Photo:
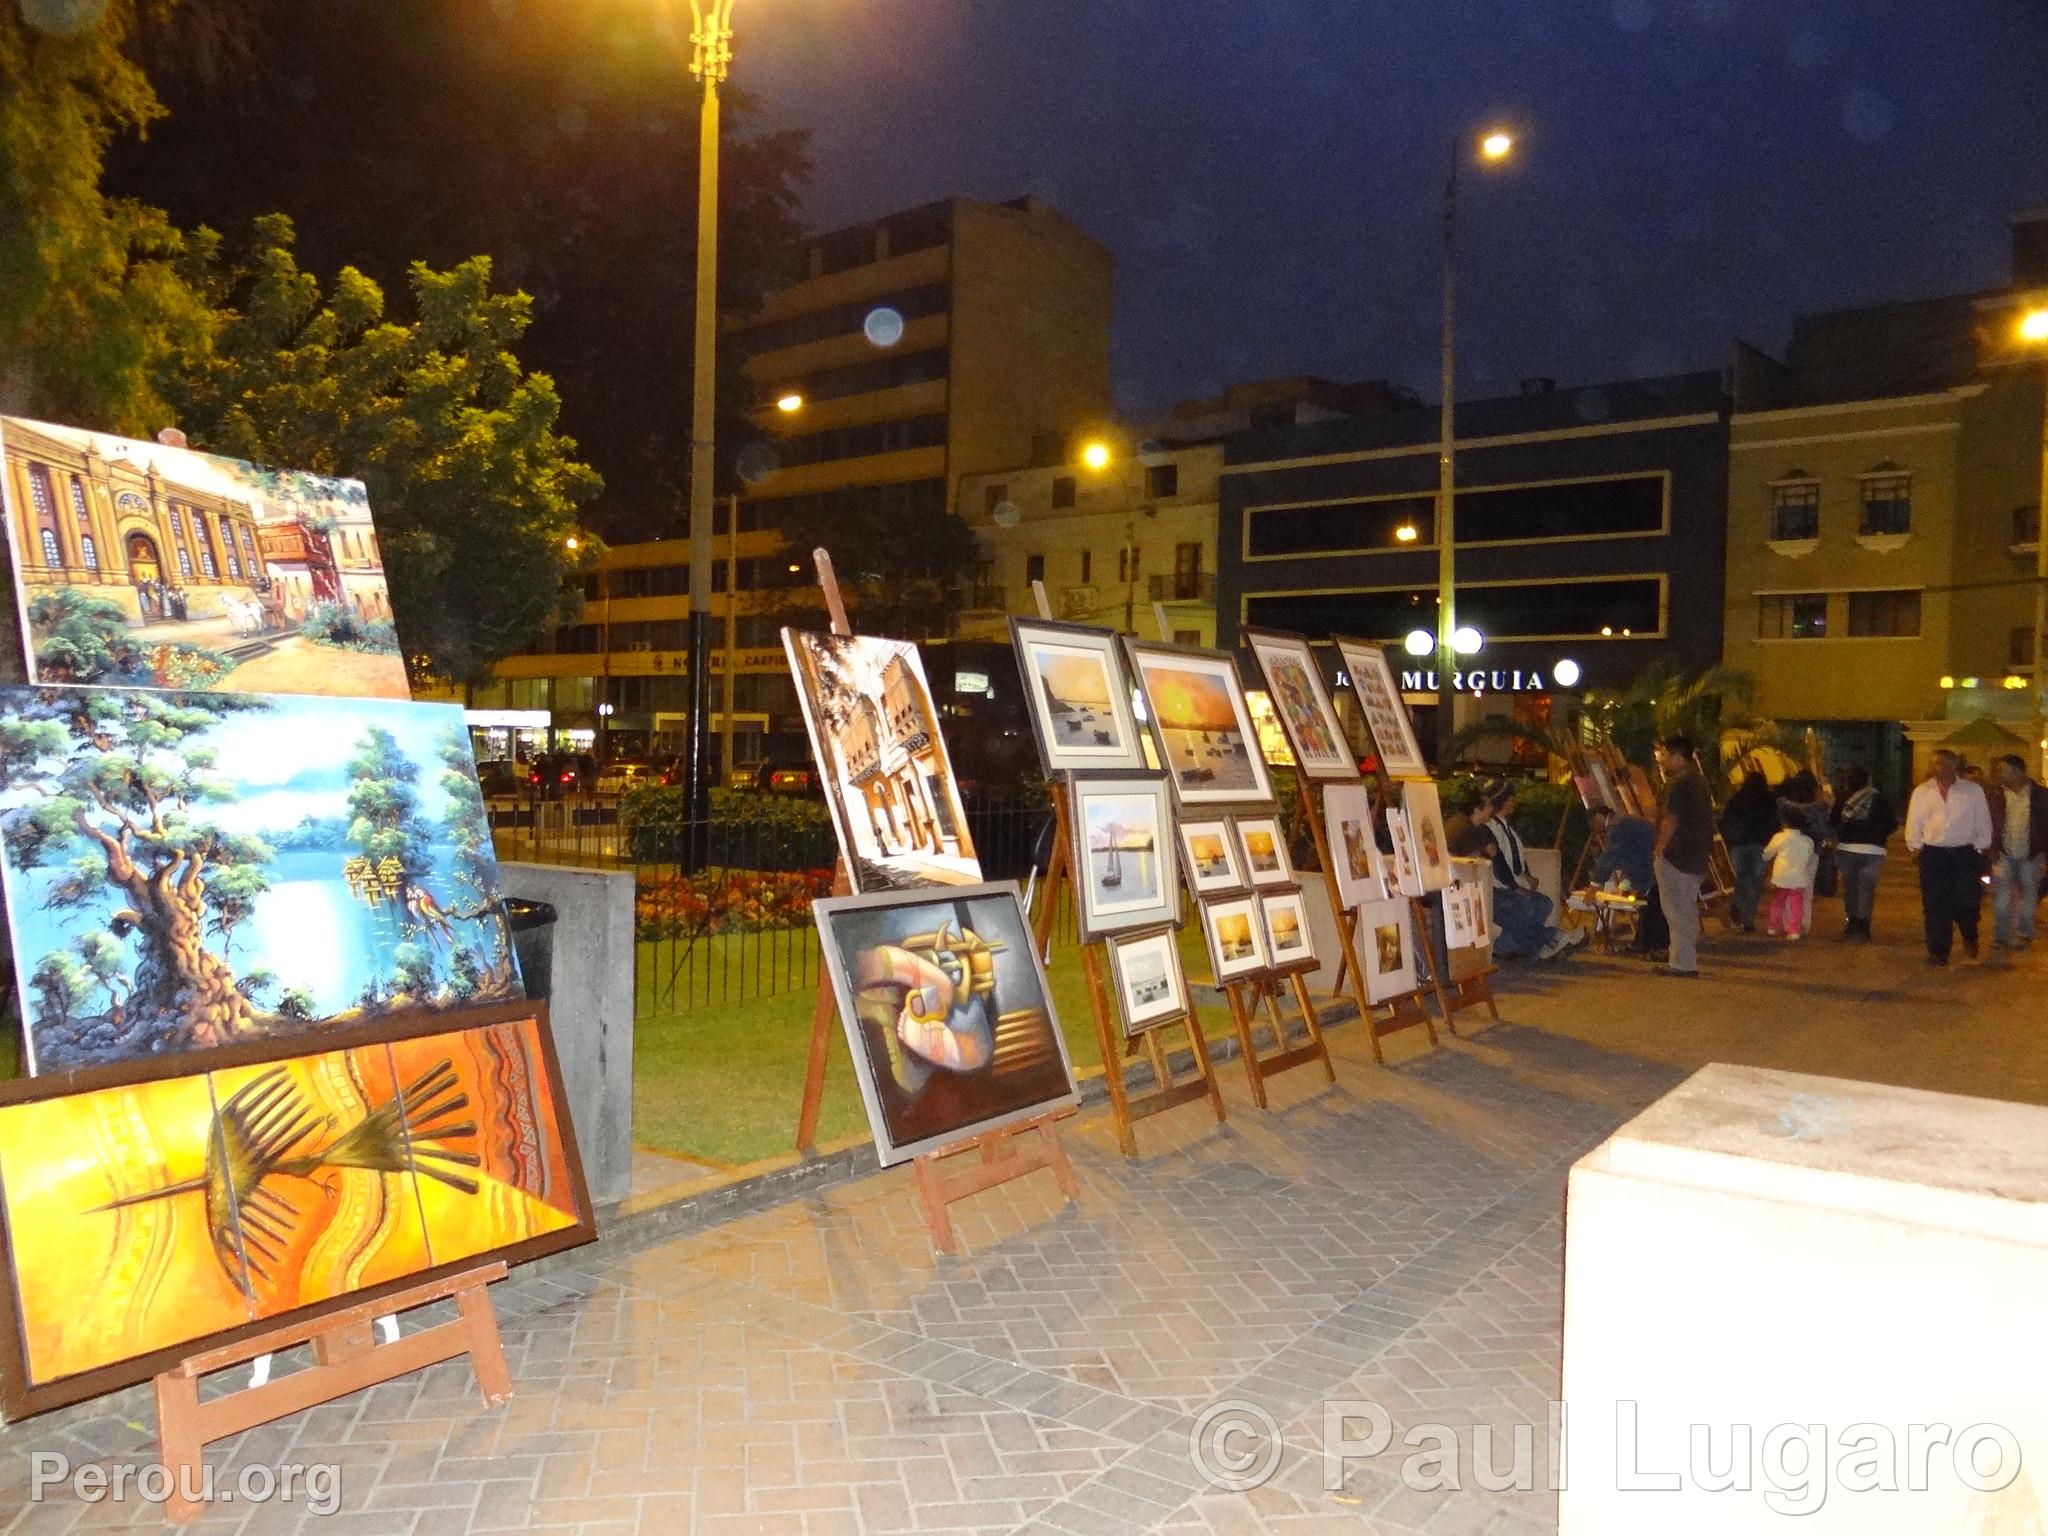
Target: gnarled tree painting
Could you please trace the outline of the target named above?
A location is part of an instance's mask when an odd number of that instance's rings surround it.
[[[163,692],[142,689],[0,688],[0,849],[32,1071],[40,1072],[197,1049],[417,1008],[442,1008],[522,996],[459,707],[397,701]]]

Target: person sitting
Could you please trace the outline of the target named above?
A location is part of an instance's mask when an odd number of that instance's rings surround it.
[[[1454,857],[1492,859],[1497,851],[1492,829],[1494,816],[1493,799],[1504,786],[1500,781],[1493,781],[1479,787],[1478,795],[1467,814],[1452,816],[1446,823],[1446,844]]]
[[[1501,952],[1549,960],[1586,939],[1585,929],[1560,930],[1549,921],[1555,906],[1537,890],[1537,879],[1528,869],[1525,846],[1511,823],[1517,800],[1513,784],[1503,785],[1491,802],[1490,832],[1494,843],[1494,916]]]
[[[1603,837],[1603,850],[1593,869],[1594,885],[1604,887],[1617,875],[1626,880],[1632,893],[1645,902],[1637,918],[1631,954],[1662,960],[1668,952],[1669,936],[1654,875],[1655,825],[1645,817],[1601,811],[1595,815],[1595,825]]]

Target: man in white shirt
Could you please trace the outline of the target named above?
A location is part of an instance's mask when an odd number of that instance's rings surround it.
[[[1979,955],[1978,931],[1984,862],[1994,840],[1991,812],[1982,787],[1960,776],[1958,755],[1945,749],[1935,752],[1931,777],[1913,790],[1906,819],[1906,842],[1918,858],[1929,964],[1947,965],[1951,953],[1952,929],[1961,936],[1965,956],[1974,961]]]

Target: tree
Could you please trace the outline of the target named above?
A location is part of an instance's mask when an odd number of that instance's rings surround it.
[[[400,749],[393,735],[382,726],[370,726],[346,767],[349,778],[349,839],[375,867],[393,859],[407,882],[418,882],[430,869],[430,832],[419,814],[415,786],[420,770]],[[394,901],[403,893],[393,891]]]
[[[202,349],[213,320],[190,275],[212,252],[210,234],[183,235],[155,206],[102,192],[102,171],[109,147],[122,135],[139,135],[162,115],[162,105],[129,50],[138,27],[171,11],[174,0],[111,0],[93,6],[41,2],[0,6],[0,411],[84,422],[143,436],[168,420],[159,382],[172,357]]]
[[[268,708],[260,698],[229,695],[76,690],[24,695],[19,709],[0,718],[0,790],[24,797],[0,818],[0,832],[18,869],[32,871],[73,852],[80,855],[45,898],[46,907],[95,909],[111,941],[137,947],[125,1012],[123,1042],[149,1051],[215,1045],[249,1034],[262,1023],[226,961],[207,947],[207,925],[246,893],[248,877],[234,872],[267,866],[272,851],[258,838],[227,832],[202,818],[206,807],[230,799],[229,790],[210,776],[215,756],[199,737],[227,715]],[[50,1038],[56,1055],[87,1056],[110,1040],[91,1021],[66,1012]]]
[[[807,563],[812,549],[822,546],[830,551],[850,621],[858,632],[913,640],[949,635],[959,603],[959,584],[971,575],[980,552],[974,532],[953,512],[886,510],[877,503],[852,511],[816,510],[785,515],[780,525],[789,558]]]
[[[239,264],[214,271],[207,290],[221,313],[214,347],[164,384],[193,443],[211,451],[365,481],[386,552],[393,610],[411,667],[459,682],[482,681],[497,658],[532,645],[557,617],[579,507],[598,493],[600,482],[555,427],[561,403],[549,378],[524,370],[514,352],[530,320],[526,296],[492,292],[492,262],[477,256],[443,272],[415,262],[410,279],[417,319],[389,321],[380,287],[353,268],[343,268],[328,294],[297,264],[291,221],[272,214],[258,220],[252,245]]]
[[[442,823],[454,852],[452,879],[461,889],[472,912],[492,912],[499,920],[492,926],[493,965],[506,964],[510,942],[501,911],[497,909],[497,869],[487,807],[478,782],[472,749],[466,729],[458,725],[447,730],[437,746],[443,768],[438,783],[449,804]],[[465,946],[451,958],[450,982],[459,997],[467,998],[483,987],[487,978],[475,954]]]

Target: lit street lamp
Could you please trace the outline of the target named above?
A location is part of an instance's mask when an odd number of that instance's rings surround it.
[[[1138,496],[1128,467],[1140,463],[1135,452],[1119,457],[1105,440],[1097,439],[1086,443],[1079,454],[1082,465],[1091,471],[1102,472],[1115,462],[1119,470],[1125,521],[1125,538],[1122,560],[1125,593],[1123,633],[1135,634],[1135,596],[1138,560],[1138,550],[1134,511]]]
[[[1465,134],[1453,137],[1444,200],[1443,225],[1443,300],[1439,464],[1435,530],[1438,547],[1438,610],[1436,634],[1438,657],[1438,770],[1448,770],[1455,733],[1455,694],[1451,681],[1458,664],[1455,588],[1455,426],[1455,318],[1454,295],[1458,166],[1469,148]],[[1482,163],[1497,164],[1506,160],[1515,148],[1511,135],[1496,128],[1478,140],[1477,151]]]

